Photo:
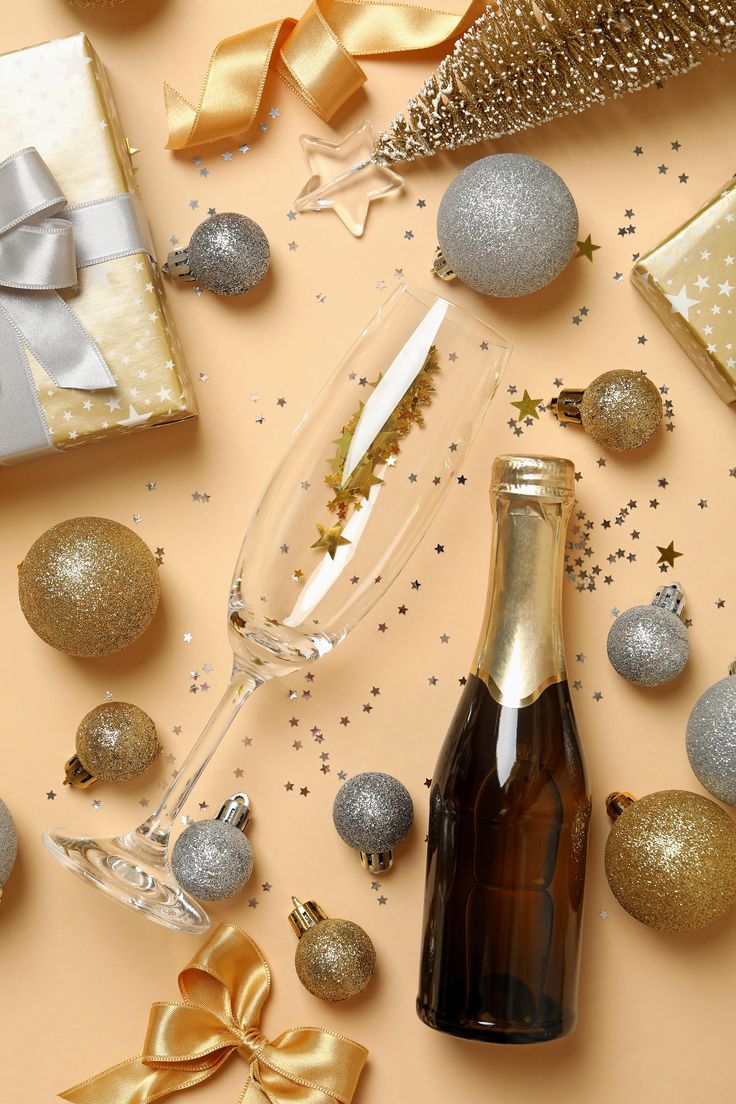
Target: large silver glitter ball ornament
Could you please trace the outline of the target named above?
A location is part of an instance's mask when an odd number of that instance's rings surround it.
[[[448,187],[440,204],[437,221],[437,235],[442,256],[454,274],[475,290],[496,297],[523,296],[539,290],[558,276],[571,259],[578,238],[578,214],[572,195],[562,179],[547,165],[533,157],[519,154],[497,154],[477,161],[461,171]]]
[[[732,675],[720,680],[702,694],[691,711],[686,730],[686,747],[691,767],[701,784],[720,801],[736,806],[736,676]]]
[[[228,898],[238,893],[245,885],[251,876],[253,868],[253,851],[249,840],[239,829],[228,823],[217,819],[193,822],[183,831],[176,842],[172,856],[172,866],[176,879],[184,890],[202,900],[218,900]]]
[[[368,854],[389,851],[408,835],[413,823],[413,805],[411,797],[405,786],[391,775],[379,772],[364,772],[345,782],[336,795],[333,806],[333,822],[338,833],[349,846]]]
[[[192,236],[188,248],[189,269],[195,281],[214,293],[227,296],[239,295],[249,291],[262,281],[268,270],[270,259],[270,246],[265,233],[255,221],[239,213],[223,213],[212,216],[197,227]]]
[[[0,798],[0,898],[2,894],[2,890],[10,875],[15,863],[17,851],[17,840],[16,831],[13,819],[5,803]]]
[[[640,605],[631,608],[618,615],[609,632],[607,642],[607,654],[612,665],[619,675],[635,684],[643,686],[657,686],[675,679],[684,669],[689,657],[689,640],[687,630],[678,616],[667,609],[651,605]]]

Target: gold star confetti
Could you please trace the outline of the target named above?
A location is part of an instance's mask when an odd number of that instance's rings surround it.
[[[585,240],[576,242],[578,250],[576,255],[576,259],[580,257],[585,257],[592,262],[593,258],[592,253],[602,247],[593,243],[592,242],[590,233]]]
[[[657,562],[659,564],[665,563],[674,568],[674,560],[684,554],[674,549],[674,542],[670,541],[669,545],[665,547],[657,546],[657,550],[661,554]]]
[[[332,560],[334,559],[337,548],[352,543],[341,535],[341,524],[330,526],[316,525],[320,535],[317,541],[315,541],[311,547],[317,549],[325,549],[329,554]]]
[[[422,427],[424,423],[423,408],[430,405],[435,392],[431,376],[440,369],[436,361],[437,349],[432,345],[421,369],[393,410],[358,463],[346,480],[344,470],[350,448],[363,411],[363,401],[334,441],[337,450],[328,463],[331,470],[324,480],[334,493],[326,507],[339,519],[334,525],[325,526],[318,524],[319,539],[310,547],[327,550],[333,560],[337,548],[351,542],[342,535],[343,526],[351,510],[358,510],[369,497],[372,487],[382,484],[382,480],[376,473],[377,466],[392,464],[399,453],[401,440],[408,435],[414,425]],[[374,380],[360,379],[359,384],[375,388],[381,381],[380,375]]]
[[[519,413],[516,418],[520,421],[527,417],[539,418],[537,407],[542,401],[541,397],[535,399],[531,398],[527,390],[525,389],[521,400],[511,402],[512,406],[518,409]]]

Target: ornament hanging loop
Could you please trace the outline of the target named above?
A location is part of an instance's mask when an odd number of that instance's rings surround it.
[[[432,265],[432,271],[434,275],[447,282],[451,282],[457,279],[457,275],[454,271],[444,255],[440,246],[436,246],[435,255]]]
[[[628,808],[637,801],[631,793],[624,791],[614,791],[606,798],[606,811],[613,822]]]
[[[582,424],[581,406],[584,390],[575,388],[562,389],[559,394],[551,399],[548,405],[551,412],[561,423],[571,423]]]
[[[237,792],[225,801],[218,813],[216,819],[229,824],[241,831],[245,831],[251,815],[251,808],[249,796],[244,792]]]

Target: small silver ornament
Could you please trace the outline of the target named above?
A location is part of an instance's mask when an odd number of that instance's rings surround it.
[[[413,821],[413,806],[411,797],[405,786],[391,775],[379,772],[364,772],[345,782],[336,795],[333,807],[333,822],[338,833],[347,844],[359,851],[362,863],[370,871],[376,873],[389,869],[393,861],[393,849],[410,831]]]
[[[693,707],[687,724],[686,737],[686,748],[691,767],[701,784],[714,796],[726,804],[736,805],[736,662],[730,667],[730,675],[717,682],[703,693]]]
[[[578,237],[578,215],[574,199],[564,182],[549,166],[530,156],[518,154],[497,154],[478,160],[460,172],[447,189],[440,204],[437,221],[438,250],[434,266],[435,273],[445,279],[457,277],[477,291],[495,297],[523,296],[539,290],[558,276],[571,259]]]
[[[172,869],[177,880],[184,890],[202,900],[219,900],[233,896],[243,888],[251,876],[253,868],[253,851],[250,843],[243,833],[250,818],[250,802],[247,794],[239,791],[226,801],[215,818],[191,823],[181,834],[177,840],[172,853]]]
[[[13,819],[5,803],[0,798],[0,899],[2,895],[2,890],[10,875],[15,863],[17,852],[17,836]]]
[[[209,217],[196,228],[188,245],[170,253],[163,269],[164,273],[176,280],[194,281],[216,294],[231,296],[240,295],[252,289],[263,280],[268,270],[270,261],[270,246],[265,233],[255,221],[239,213],[221,213]]]
[[[608,658],[617,673],[634,684],[645,686],[658,686],[673,680],[682,672],[689,658],[689,640],[687,631],[680,618],[684,607],[684,593],[678,582],[658,589],[650,605],[635,606],[619,614],[610,629],[607,641]]]

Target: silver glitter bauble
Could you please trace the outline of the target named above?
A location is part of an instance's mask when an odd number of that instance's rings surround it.
[[[348,845],[360,851],[365,865],[371,870],[386,869],[391,865],[391,849],[408,835],[413,823],[413,806],[411,797],[405,786],[391,775],[379,772],[364,772],[345,782],[338,792],[333,805],[333,822],[338,833]],[[386,856],[379,864],[378,856]]]
[[[686,747],[691,767],[701,784],[718,799],[727,804],[736,805],[736,676],[732,675],[720,680],[702,694],[693,707],[688,721],[686,733]]]
[[[270,249],[268,240],[264,232],[256,222],[246,216],[235,213],[223,213],[212,216],[198,226],[191,238],[188,248],[188,260],[191,277],[200,285],[217,294],[228,296],[240,295],[254,288],[267,275],[270,259]]]
[[[578,237],[578,215],[573,197],[562,179],[544,163],[530,156],[518,154],[498,154],[478,160],[459,173],[446,190],[438,211],[437,234],[441,254],[454,275],[479,292],[496,297],[522,296],[537,291],[557,277],[571,259]]]
[[[15,863],[17,852],[17,840],[16,831],[13,819],[5,803],[0,798],[0,898],[2,894],[2,888],[8,880]]]
[[[171,861],[175,877],[183,889],[202,900],[218,900],[230,897],[239,892],[250,878],[253,868],[253,850],[249,841],[238,828],[217,819],[193,822],[180,835],[174,847]]]
[[[689,655],[689,642],[687,630],[678,616],[669,610],[653,605],[639,605],[631,608],[618,615],[610,629],[607,641],[607,654],[612,665],[619,675],[633,683],[644,686],[656,686],[671,681],[679,675],[686,665]]]

